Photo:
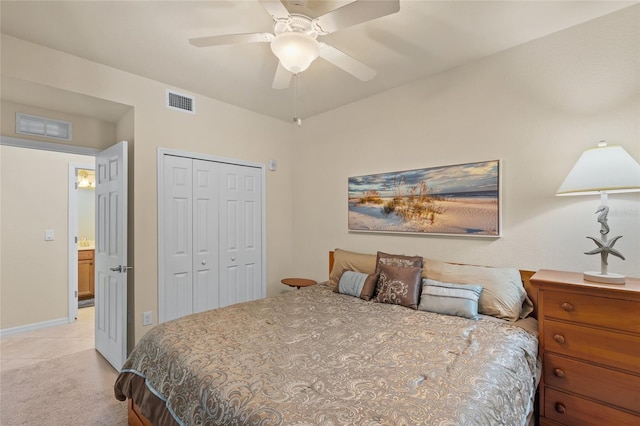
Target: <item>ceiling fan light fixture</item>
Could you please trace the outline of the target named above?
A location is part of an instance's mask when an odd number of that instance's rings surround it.
[[[310,65],[320,54],[320,48],[315,38],[305,33],[299,32],[284,32],[276,36],[271,42],[271,48],[273,52],[279,59],[283,67],[292,73],[295,74],[305,71]]]

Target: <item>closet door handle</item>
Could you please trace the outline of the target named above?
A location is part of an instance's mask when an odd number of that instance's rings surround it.
[[[207,261],[206,263],[206,260],[202,260],[201,264],[204,265],[206,265]]]
[[[237,259],[235,257],[231,257],[231,261],[235,261]]]

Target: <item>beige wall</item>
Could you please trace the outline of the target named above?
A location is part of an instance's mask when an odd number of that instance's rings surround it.
[[[595,213],[599,197],[557,197],[553,196],[582,151],[604,139],[622,146],[640,162],[640,53],[639,6],[635,6],[424,80],[398,88],[304,121],[302,142],[294,144],[294,263],[297,274],[319,279],[327,278],[327,251],[337,247],[366,252],[383,251],[422,255],[447,261],[534,269],[599,270],[600,257],[581,254],[596,247],[586,236],[599,236]],[[503,159],[503,237],[498,239],[353,233],[347,231],[347,177],[360,175],[488,160]],[[623,261],[610,255],[609,270],[640,277],[640,195],[636,193],[609,196],[611,210],[609,221],[613,235],[623,235],[616,245],[628,259]]]
[[[118,136],[126,133],[131,144],[133,190],[130,194],[130,232],[134,238],[132,304],[134,342],[150,328],[141,326],[142,312],[152,310],[157,321],[157,233],[156,158],[158,146],[262,163],[272,158],[278,160],[278,171],[267,173],[267,281],[269,296],[282,292],[280,278],[294,274],[320,279],[327,277],[327,251],[336,247],[371,252],[381,250],[419,254],[445,260],[527,268],[596,269],[600,259],[580,254],[592,247],[584,236],[597,234],[594,212],[599,200],[588,197],[556,198],[554,193],[581,152],[603,138],[623,145],[636,159],[640,159],[638,58],[640,8],[635,7],[518,47],[451,71],[389,91],[305,121],[301,128],[196,95],[197,116],[169,110],[163,106],[166,85],[2,35],[2,74],[135,107],[118,125]],[[503,238],[493,239],[360,234],[347,232],[347,176],[494,159],[504,160]],[[613,258],[609,269],[640,276],[639,196],[633,195],[611,196],[610,226],[625,237],[615,246],[628,256],[626,263]],[[44,62],[56,65],[44,69],[37,64]]]
[[[26,138],[46,142],[53,142],[68,145],[103,149],[112,145],[116,139],[116,126],[112,123],[93,118],[64,113],[3,100],[1,104],[1,125],[0,130],[2,135],[11,137]],[[15,119],[17,113],[21,113],[38,116],[67,121],[72,123],[72,141],[67,141],[20,134],[16,133]]]
[[[133,293],[133,305],[129,306],[134,322],[129,331],[135,342],[150,328],[142,326],[142,312],[154,311],[154,325],[157,321],[157,207],[156,164],[158,147],[188,151],[266,164],[269,159],[278,159],[278,172],[267,172],[267,294],[272,295],[281,292],[280,278],[290,274],[292,246],[292,189],[291,125],[280,121],[201,96],[195,96],[197,115],[167,109],[163,104],[167,85],[13,38],[2,34],[2,75],[9,77],[132,106],[134,111],[123,118],[117,127],[117,137],[126,136],[131,141],[130,154],[130,177],[134,181],[130,188],[130,235],[136,243],[129,255],[133,270],[130,289]],[[40,67],[41,63],[53,64],[48,67]]]
[[[68,177],[69,163],[92,164],[94,159],[89,156],[60,153],[8,146],[0,146],[0,188],[2,196],[0,207],[1,226],[0,275],[0,330],[51,321],[63,320],[68,317]],[[45,230],[52,230],[56,233],[53,241],[44,241]]]

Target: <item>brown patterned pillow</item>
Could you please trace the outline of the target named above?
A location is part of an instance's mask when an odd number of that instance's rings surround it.
[[[374,301],[381,303],[396,304],[413,309],[417,309],[421,288],[421,278],[422,266],[416,266],[400,267],[383,263],[378,264],[379,274],[379,278]]]
[[[376,261],[376,272],[379,273],[380,271],[379,269],[381,264],[390,265],[400,267],[418,267],[422,269],[423,265],[423,258],[420,256],[410,256],[391,254],[386,253],[378,251]]]

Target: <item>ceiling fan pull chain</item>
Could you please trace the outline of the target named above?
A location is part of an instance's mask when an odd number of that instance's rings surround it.
[[[299,115],[298,113],[299,105],[299,73],[295,73],[297,74],[294,74],[294,114],[293,121],[300,127],[302,124],[302,120]]]

